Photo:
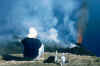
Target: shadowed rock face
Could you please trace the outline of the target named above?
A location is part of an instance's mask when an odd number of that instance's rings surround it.
[[[24,38],[22,41],[22,43],[24,47],[24,56],[25,58],[29,58],[36,59],[37,57],[42,55],[42,52],[41,55],[39,54],[40,50],[39,49],[41,48],[42,44],[39,39],[31,38]],[[42,48],[41,50],[43,50]]]

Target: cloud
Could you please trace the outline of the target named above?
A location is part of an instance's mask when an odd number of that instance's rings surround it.
[[[8,35],[9,37],[9,33],[12,37],[15,35],[19,36],[20,34],[23,37],[27,35],[28,31],[29,28],[32,27],[36,28],[39,33],[39,37],[40,37],[42,41],[42,39],[47,40],[52,40],[56,42],[61,42],[65,44],[66,44],[67,41],[67,44],[73,42],[71,41],[76,42],[77,40],[77,30],[75,26],[77,23],[77,21],[73,21],[70,17],[73,15],[74,11],[78,9],[80,6],[80,1],[78,0],[19,0],[14,4],[15,3],[11,3],[13,6],[6,16],[7,20],[4,19],[2,20],[5,20],[5,25],[0,27],[2,32],[0,32],[1,36],[3,33]],[[1,21],[0,25],[3,24],[3,21]]]

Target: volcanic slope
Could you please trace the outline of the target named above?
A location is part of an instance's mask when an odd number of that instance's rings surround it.
[[[44,62],[48,57],[53,56],[51,57],[55,56],[55,52],[45,52],[44,56],[44,60],[42,59],[39,61],[26,61],[22,59],[22,54],[12,54],[4,55],[0,56],[0,66],[60,66],[59,62],[58,64],[52,63],[54,62],[48,63],[44,63]],[[74,54],[70,53],[65,53],[66,60],[69,61],[67,63],[62,66],[100,66],[100,58],[95,56],[81,55]],[[62,54],[63,53],[58,53],[58,54],[59,60],[60,58]]]

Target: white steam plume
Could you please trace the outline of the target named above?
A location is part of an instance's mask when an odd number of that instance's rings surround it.
[[[82,1],[80,0],[20,0],[16,1],[11,8],[11,10],[9,12],[8,16],[5,16],[9,19],[6,20],[5,26],[2,26],[2,29],[0,28],[2,31],[1,33],[5,33],[5,31],[7,35],[11,34],[13,38],[13,35],[21,35],[23,38],[26,34],[27,36],[28,30],[31,26],[32,27],[36,28],[39,34],[40,39],[43,40],[47,40],[54,41],[58,43],[65,44],[70,44],[72,42],[76,42],[77,40],[77,31],[76,27],[78,18],[75,14],[78,9],[78,7],[79,9]],[[3,28],[4,27],[6,28]]]

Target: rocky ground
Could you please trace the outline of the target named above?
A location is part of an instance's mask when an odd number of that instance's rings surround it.
[[[69,48],[62,49],[52,48],[48,49],[48,47],[45,48],[46,52],[44,54],[44,59],[42,59],[39,61],[27,61],[24,59],[23,58],[22,52],[22,48],[21,44],[15,43],[17,44],[11,43],[4,47],[2,46],[0,46],[0,66],[60,66],[60,65],[58,62],[57,64],[53,62],[46,62],[44,64],[44,60],[45,61],[49,58],[47,57],[54,57],[55,55],[55,50],[58,50],[59,52],[58,54],[59,60],[62,54],[62,52],[64,52],[66,57],[67,63],[62,66],[100,66],[100,57],[97,57],[82,46],[76,47],[77,48],[67,49]]]
[[[44,62],[47,58],[51,56],[55,56],[55,52],[45,52],[44,57],[44,59],[42,59],[39,61],[27,61],[23,59],[22,58],[22,54],[14,54],[4,55],[0,56],[0,66],[60,66],[59,62],[58,64],[52,62],[50,63],[44,63]],[[81,55],[74,54],[70,53],[65,53],[66,59],[68,62],[62,66],[100,66],[100,58],[95,56]],[[62,54],[63,53],[58,53],[58,54],[59,60],[60,58]]]

